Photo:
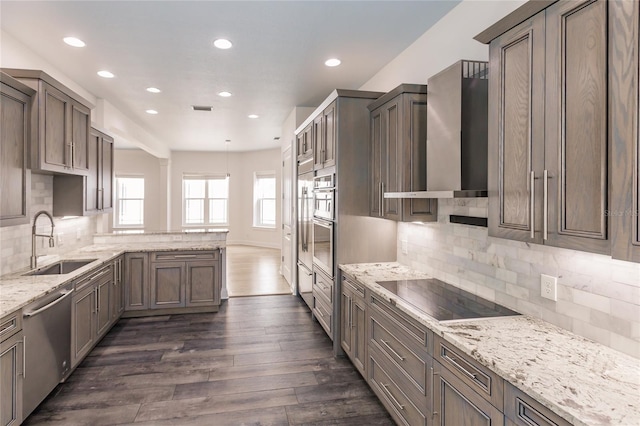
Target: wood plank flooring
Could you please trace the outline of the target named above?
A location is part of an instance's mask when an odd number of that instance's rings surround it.
[[[281,251],[277,249],[239,245],[229,245],[227,249],[227,288],[230,297],[259,295],[292,294],[289,285],[279,272],[281,263]]]
[[[122,319],[105,337],[63,385],[59,385],[54,391],[26,421],[25,425],[100,425],[123,424],[150,425],[394,425],[393,421],[357,371],[347,359],[333,357],[331,342],[318,323],[312,320],[308,309],[298,297],[287,295],[232,298],[224,303],[218,313]]]

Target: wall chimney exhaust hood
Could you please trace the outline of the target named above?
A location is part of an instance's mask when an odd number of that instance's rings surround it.
[[[461,60],[427,80],[427,191],[409,192],[384,192],[384,198],[463,198],[487,196],[487,160],[488,100],[488,62]]]

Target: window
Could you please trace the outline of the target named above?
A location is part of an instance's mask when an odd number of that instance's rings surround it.
[[[116,178],[116,201],[114,223],[114,228],[124,228],[143,229],[144,225],[144,177],[120,176]]]
[[[229,178],[224,175],[183,175],[183,225],[188,227],[205,225],[214,226],[224,226],[228,224],[228,192]]]
[[[256,172],[254,175],[254,227],[276,228],[276,183],[275,172]]]

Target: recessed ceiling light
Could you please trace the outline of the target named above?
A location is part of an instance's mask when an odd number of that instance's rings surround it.
[[[83,41],[75,37],[66,37],[62,40],[67,44],[74,47],[84,47],[87,45]]]
[[[106,70],[100,70],[102,71],[98,71],[97,73],[100,77],[107,78],[114,78],[115,76],[114,74]]]
[[[158,114],[158,111],[151,109],[146,110],[146,113],[149,114],[154,115]]]
[[[161,90],[155,87],[149,87],[145,90],[151,93],[161,93]]]
[[[255,119],[259,118],[259,116],[255,114],[250,114],[249,116],[248,114],[248,118]]]
[[[332,58],[325,61],[325,65],[329,67],[333,67],[337,66],[341,64],[341,62],[339,59],[335,58]]]
[[[219,39],[216,39],[213,44],[214,44],[214,46],[220,49],[228,49],[232,47],[232,42],[226,39],[221,39],[223,38]]]
[[[229,97],[233,95],[231,93],[226,91],[221,91],[223,92],[219,92],[218,95],[222,97]]]

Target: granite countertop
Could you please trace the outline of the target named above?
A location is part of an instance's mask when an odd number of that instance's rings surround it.
[[[376,281],[423,278],[430,278],[427,274],[418,272],[397,263],[371,263],[365,264],[339,265],[342,270],[426,326],[471,357],[535,399],[569,422],[576,425],[640,425],[640,361],[636,359],[541,320],[526,316],[502,317],[485,319],[438,322],[377,284]]]
[[[60,256],[54,256],[48,257],[46,262],[41,262],[38,267],[41,268],[61,260],[70,260],[95,259],[94,261],[68,274],[59,275],[23,276],[30,270],[26,269],[0,277],[0,317],[4,316],[18,310],[41,297],[52,292],[88,272],[110,262],[120,255],[129,252],[188,250],[213,250],[226,246],[226,241],[197,242],[180,241],[155,243],[150,242],[140,243],[98,244],[87,246]]]

